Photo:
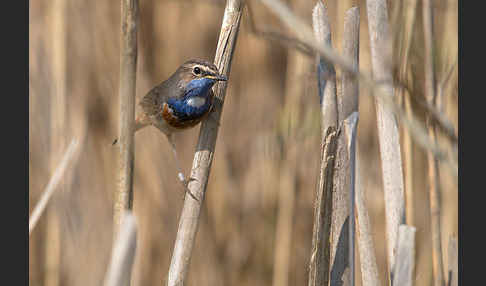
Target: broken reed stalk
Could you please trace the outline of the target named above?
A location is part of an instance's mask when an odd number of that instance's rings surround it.
[[[200,133],[193,162],[190,179],[188,186],[189,190],[186,194],[181,215],[168,275],[168,285],[183,285],[188,272],[192,251],[198,227],[200,213],[205,194],[212,162],[214,155],[215,147],[224,100],[227,86],[227,82],[218,82],[214,88],[215,97],[214,107],[212,113],[207,119],[202,122]],[[225,75],[229,78],[232,58],[236,43],[244,3],[240,0],[228,0],[226,4],[222,25],[215,58],[215,63],[221,73]],[[195,200],[190,193],[196,196],[198,200]]]
[[[114,244],[110,263],[105,277],[104,286],[125,286],[130,285],[131,276],[135,255],[136,249],[137,233],[136,220],[131,211],[125,210],[122,214],[122,219],[116,240]]]
[[[350,195],[350,164],[346,138],[342,131],[344,119],[341,114],[342,106],[339,106],[339,102],[344,102],[343,97],[352,95],[337,94],[338,104],[338,129],[342,132],[338,132],[337,147],[335,162],[335,168],[333,182],[332,208],[331,237],[331,260],[330,281],[331,285],[338,285],[342,281],[344,286],[353,285],[352,272],[350,268],[351,264],[350,255],[350,234],[349,230],[351,216],[350,215],[351,212],[349,203]]]
[[[321,173],[314,214],[314,226],[313,241],[309,277],[309,285],[326,283],[330,280],[332,284],[342,280],[349,285],[354,285],[354,234],[350,239],[349,235],[354,233],[354,217],[349,214],[354,212],[350,208],[350,193],[352,186],[354,175],[350,170],[350,146],[344,136],[338,136],[336,150],[334,154],[339,168],[332,172],[332,186],[335,190],[329,190],[329,194],[325,193],[323,177],[326,161],[321,161]],[[344,83],[342,96],[336,97],[336,83],[334,66],[324,58],[320,58],[318,66],[318,76],[319,94],[322,106],[322,146],[327,138],[328,132],[344,120],[341,116],[350,114],[358,109],[358,92],[357,83],[353,77],[348,77]],[[358,62],[359,20],[359,9],[352,8],[347,12],[346,29],[348,33],[345,45],[347,55],[352,57],[352,64],[357,70]],[[314,35],[320,46],[331,47],[331,38],[330,27],[326,8],[320,0],[316,5],[313,12],[313,23]],[[322,243],[321,247],[316,246],[317,234],[321,231],[320,227],[324,229],[324,238],[320,238]],[[331,209],[321,213],[319,204],[325,204]],[[331,230],[326,229],[328,221],[330,215]],[[331,243],[330,249],[328,249],[328,235]],[[329,262],[332,266],[329,273]],[[321,160],[328,159],[321,156]],[[322,201],[323,197],[329,201]],[[325,184],[329,184],[327,179]],[[315,269],[319,265],[320,269]]]
[[[315,52],[329,62],[339,66],[344,71],[354,75],[358,78],[361,83],[371,89],[374,96],[382,101],[384,106],[397,116],[408,129],[414,139],[420,146],[426,150],[432,151],[439,160],[443,160],[455,170],[457,171],[457,158],[446,156],[447,153],[442,146],[436,145],[436,143],[431,141],[425,129],[420,122],[415,116],[408,117],[395,101],[392,94],[389,93],[383,83],[392,83],[381,80],[374,80],[366,73],[362,72],[355,68],[349,60],[341,56],[330,47],[320,46],[313,36],[312,31],[305,23],[305,22],[294,15],[288,7],[278,0],[259,0],[269,9],[284,23],[289,30],[294,32],[297,37],[297,40],[305,44]]]
[[[386,217],[387,251],[388,270],[390,271],[390,281],[393,281],[392,276],[392,266],[394,265],[397,243],[398,227],[405,222],[405,213],[402,166],[398,128],[396,119],[392,111],[385,107],[385,104],[381,98],[376,98],[375,102],[376,106],[378,132],[381,160]],[[368,24],[369,28],[371,52],[371,59],[374,79],[387,82],[382,88],[389,98],[393,97],[393,87],[390,83],[392,82],[391,57],[392,53],[391,38],[389,32],[386,0],[367,0]]]
[[[317,61],[318,93],[321,106],[321,149],[319,181],[314,206],[314,217],[311,255],[309,265],[309,271],[308,286],[328,285],[330,272],[330,243],[333,193],[334,163],[336,155],[337,140],[338,136],[337,129],[337,119],[338,121],[336,90],[336,75],[333,65],[318,56]],[[313,25],[314,35],[320,45],[324,45],[331,46],[331,37],[329,21],[326,8],[322,2],[318,1],[313,10]]]
[[[360,263],[362,279],[362,284],[368,286],[378,286],[382,285],[379,276],[374,245],[368,212],[365,201],[364,186],[365,183],[362,179],[361,174],[361,164],[359,152],[356,153],[356,196],[355,203],[356,201],[357,229],[357,237],[360,259]]]
[[[444,286],[443,265],[443,259],[441,243],[440,210],[440,206],[439,191],[440,193],[438,163],[432,154],[429,151],[427,155],[428,162],[429,196],[431,220],[432,251],[432,255],[434,278],[434,286]],[[434,106],[436,102],[435,83],[434,57],[433,38],[433,12],[431,0],[423,0],[423,21],[425,52],[424,63],[425,73],[425,94],[427,101],[430,105]],[[427,121],[429,135],[432,140],[436,141],[436,131],[430,116]]]
[[[68,166],[72,166],[78,158],[79,150],[81,149],[81,145],[78,139],[73,139],[70,144],[65,153],[61,161],[55,170],[51,178],[40,199],[33,210],[29,219],[29,236],[30,236],[38,221],[42,215],[48,203],[54,192],[58,187],[66,171]]]
[[[321,158],[319,180],[314,207],[314,218],[312,240],[312,247],[309,268],[309,273],[308,286],[328,285],[329,281],[330,253],[330,234],[332,210],[332,195],[334,171],[334,160],[336,156],[337,136],[337,132],[335,127],[332,126],[327,129],[325,134],[321,143]]]
[[[134,126],[136,87],[137,46],[138,4],[138,0],[121,0],[121,31],[119,96],[120,103],[119,112],[119,162],[118,187],[116,191],[114,203],[114,240],[119,227],[124,210],[131,210],[133,205],[133,178],[134,156]]]
[[[354,202],[354,197],[349,190],[355,190],[352,186],[354,175],[351,164],[352,156],[350,152],[347,135],[351,135],[340,132],[338,139],[335,163],[336,167],[333,180],[334,186],[332,206],[333,207],[331,229],[331,267],[330,278],[331,284],[341,283],[342,280],[345,285],[354,285],[354,214],[354,209],[351,209],[351,202]],[[337,95],[338,119],[338,125],[346,131],[346,121],[351,114],[358,111],[358,101],[359,91],[356,79],[350,74],[344,71],[342,73],[347,75],[342,84],[342,93]],[[358,69],[359,15],[359,10],[356,8],[352,8],[346,12],[346,17],[345,29],[347,33],[344,37],[344,46],[346,57],[351,63],[354,69]]]
[[[413,273],[414,269],[415,245],[415,234],[416,230],[415,227],[409,226],[404,224],[399,226],[398,233],[397,247],[397,251],[395,261],[393,268],[393,274],[394,274],[392,286],[410,286],[414,285]]]
[[[356,219],[355,214],[355,189],[356,167],[355,161],[356,149],[356,137],[359,115],[357,111],[355,111],[345,119],[343,123],[346,142],[349,165],[349,204],[349,243],[348,247],[349,263],[350,281],[349,285],[354,286],[355,284],[355,232]]]

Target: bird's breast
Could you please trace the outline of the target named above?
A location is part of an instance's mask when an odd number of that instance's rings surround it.
[[[189,106],[195,108],[199,108],[203,107],[206,103],[206,98],[198,96],[190,98],[189,98],[186,103]]]
[[[196,125],[209,113],[210,109],[209,108],[203,112],[198,112],[197,116],[190,116],[190,114],[182,114],[171,107],[165,102],[162,109],[162,117],[167,124],[171,127],[177,129],[183,129],[190,128]],[[196,105],[201,104],[198,100],[195,100],[191,103]]]

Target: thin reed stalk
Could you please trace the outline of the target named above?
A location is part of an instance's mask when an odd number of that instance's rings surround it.
[[[136,86],[137,48],[138,4],[138,0],[121,0],[121,28],[120,67],[119,90],[120,103],[119,112],[119,162],[118,187],[116,191],[114,205],[114,239],[121,223],[123,210],[131,210],[133,205],[133,178],[134,156],[134,124],[135,108]]]
[[[414,175],[413,171],[414,167],[413,153],[413,142],[410,134],[404,129],[403,136],[403,142],[405,165],[404,163],[405,171],[405,199],[406,221],[406,225],[414,225],[415,206],[414,201],[414,192],[413,183]],[[402,96],[404,108],[408,115],[412,114],[412,110],[411,101],[410,97],[403,93]]]
[[[405,81],[407,75],[409,54],[416,16],[416,8],[417,0],[412,0],[410,1],[405,1],[402,5],[404,6],[403,19],[403,36],[401,45],[403,48],[401,49],[400,72],[399,77],[400,81]],[[403,135],[403,151],[405,158],[405,189],[406,223],[409,225],[414,226],[414,206],[413,183],[413,142],[410,134],[404,130]],[[396,89],[397,96],[403,100],[403,105],[406,113],[409,118],[412,114],[412,109],[410,95],[407,95],[405,89]]]
[[[287,61],[285,85],[285,102],[282,112],[282,120],[285,131],[282,132],[286,148],[282,158],[279,170],[279,189],[277,195],[278,208],[275,232],[275,241],[272,285],[279,286],[285,286],[289,285],[289,273],[291,268],[292,258],[291,254],[292,250],[292,243],[295,202],[298,178],[297,166],[299,166],[300,156],[302,150],[298,148],[299,140],[295,133],[299,119],[301,110],[298,106],[303,94],[305,94],[305,81],[301,79],[301,75],[306,73],[309,67],[309,59],[297,51],[290,49],[287,52]],[[297,9],[302,8],[297,5]]]
[[[277,42],[288,48],[295,49],[309,56],[313,56],[314,54],[310,48],[304,43],[297,41],[293,38],[285,35],[277,31],[270,29],[267,27],[257,27],[257,26],[254,20],[254,15],[253,10],[251,2],[248,2],[246,11],[248,15],[247,18],[248,27],[250,32],[259,37],[262,37],[271,41]]]
[[[374,245],[368,212],[365,200],[364,187],[365,181],[362,179],[360,153],[357,151],[356,158],[356,189],[355,196],[356,194],[357,239],[360,258],[361,276],[363,285],[370,286],[378,286],[382,285],[379,276]]]
[[[398,227],[405,222],[405,206],[404,198],[402,165],[399,136],[397,122],[395,116],[380,97],[375,99],[377,117],[378,135],[381,159],[382,175],[384,193],[386,217],[386,228],[388,268],[390,275],[390,281],[393,281],[393,274],[392,269],[395,259],[397,243]],[[369,28],[371,52],[371,59],[374,79],[383,81],[389,84],[384,85],[383,90],[389,98],[393,97],[393,86],[388,83],[392,83],[391,62],[392,49],[388,21],[386,0],[367,0],[368,24]]]
[[[336,74],[333,65],[322,58],[318,57],[317,61],[318,93],[321,105],[321,146],[320,169],[318,185],[314,206],[314,218],[312,240],[312,247],[309,265],[309,273],[308,286],[328,285],[330,273],[330,245],[333,193],[334,163],[336,155],[337,137],[337,123],[338,117],[336,91]],[[331,46],[331,35],[328,14],[325,5],[319,0],[312,11],[314,35],[320,45],[324,45]]]
[[[406,225],[400,225],[398,230],[397,251],[395,263],[393,267],[393,279],[392,286],[410,286],[414,285],[413,273],[415,265],[414,266],[415,248],[415,234],[416,230],[415,227],[410,226]]]
[[[59,150],[63,150],[67,147],[66,136],[67,107],[66,92],[66,53],[67,33],[66,24],[67,1],[61,0],[56,0],[52,2],[50,20],[51,27],[52,59],[52,72],[53,92],[50,98],[50,142],[49,147],[50,149],[49,168],[53,173],[60,159]],[[57,286],[60,284],[61,252],[61,235],[60,217],[56,208],[47,208],[47,223],[45,237],[45,274],[44,285],[49,286]],[[62,189],[66,187],[61,176],[58,188]]]
[[[356,167],[355,161],[356,149],[356,139],[357,127],[359,116],[358,112],[355,111],[345,119],[343,123],[345,136],[347,147],[347,151],[349,163],[349,211],[350,209],[349,218],[349,248],[348,252],[349,258],[348,257],[349,263],[350,281],[349,285],[355,286],[355,227],[356,223],[355,222],[356,218],[355,213],[355,189]]]
[[[448,253],[448,281],[447,286],[458,286],[458,249],[457,240],[454,236],[450,236],[449,240]]]
[[[458,64],[458,58],[456,58],[455,62],[451,66],[443,78],[437,85],[437,109],[440,113],[441,114],[445,111],[444,100],[444,90]]]
[[[293,163],[284,163],[281,172],[281,178],[279,183],[278,200],[278,210],[275,235],[275,243],[273,273],[272,285],[277,286],[285,286],[289,285],[288,277],[290,270],[292,243],[293,222],[294,216],[296,188],[297,182],[296,165],[295,160],[298,159],[298,153],[295,147],[289,153],[286,160]]]
[[[122,220],[118,234],[114,245],[110,263],[105,277],[104,286],[121,286],[130,285],[131,275],[135,256],[137,240],[137,231],[136,220],[131,211],[126,210],[122,214]]]
[[[429,198],[431,221],[432,256],[434,276],[434,286],[444,285],[443,266],[443,257],[441,243],[441,235],[440,216],[441,212],[440,203],[440,187],[438,163],[432,154],[428,153],[427,156],[428,166]],[[436,131],[433,125],[429,121],[429,137],[436,139]]]
[[[61,161],[55,170],[52,176],[39,201],[36,205],[31,214],[29,220],[29,237],[43,213],[51,197],[53,196],[54,192],[58,187],[68,167],[74,165],[77,159],[78,159],[78,155],[81,148],[81,145],[77,139],[73,139],[70,144],[65,153]]]
[[[434,156],[430,152],[427,154],[428,162],[429,198],[431,218],[432,256],[434,279],[434,286],[444,286],[442,246],[441,248],[440,203],[439,194],[440,190],[439,181],[439,172],[438,163]],[[433,106],[436,102],[436,93],[434,61],[433,34],[433,12],[431,0],[424,0],[422,12],[423,16],[424,41],[425,47],[425,61],[424,65],[425,71],[425,95],[428,103]],[[427,121],[429,136],[432,140],[436,141],[436,131],[434,125],[429,116]]]
[[[214,87],[215,97],[214,108],[209,118],[203,121],[201,127],[188,186],[190,193],[186,193],[170,265],[167,285],[183,285],[187,275],[195,239],[198,227],[201,208],[203,203],[207,186],[213,158],[222,110],[226,93],[227,82],[220,82]],[[226,5],[215,57],[215,63],[221,73],[225,75],[229,78],[233,53],[235,48],[244,3],[239,0],[228,0]],[[191,195],[191,194],[196,195],[197,201]]]

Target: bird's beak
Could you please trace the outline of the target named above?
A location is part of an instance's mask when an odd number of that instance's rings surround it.
[[[224,75],[208,75],[207,78],[212,79],[218,81],[227,81],[227,77]]]

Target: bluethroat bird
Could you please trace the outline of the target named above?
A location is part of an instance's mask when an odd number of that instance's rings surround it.
[[[214,64],[204,60],[193,59],[185,62],[166,80],[153,88],[140,100],[135,121],[135,132],[147,126],[151,125],[157,128],[166,135],[172,148],[178,171],[178,178],[187,189],[187,183],[181,170],[177,154],[174,138],[174,133],[196,126],[200,122],[211,112],[214,94],[212,90],[213,85],[218,81],[226,81],[227,77],[219,73],[218,69]],[[113,144],[116,144],[116,139]]]

